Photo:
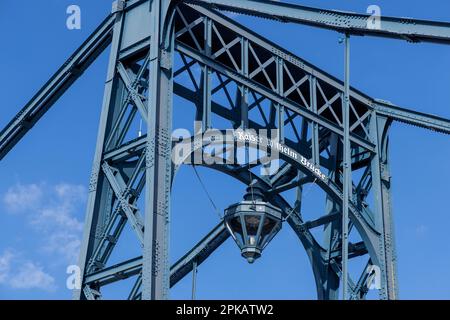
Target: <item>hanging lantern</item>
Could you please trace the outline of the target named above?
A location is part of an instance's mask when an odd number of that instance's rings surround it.
[[[224,221],[228,230],[241,250],[241,254],[249,263],[253,263],[256,259],[260,257],[263,250],[281,228],[282,224],[282,213],[280,209],[268,203],[261,200],[251,201],[253,200],[245,200],[226,208],[224,216]]]

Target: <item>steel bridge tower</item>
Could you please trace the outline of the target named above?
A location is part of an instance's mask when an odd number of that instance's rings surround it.
[[[389,128],[394,120],[447,134],[450,134],[450,120],[417,112],[374,99],[349,86],[349,73],[342,82],[219,12],[225,10],[293,23],[300,23],[338,31],[345,34],[347,53],[346,65],[349,69],[349,37],[354,34],[394,38],[416,42],[450,43],[450,24],[418,20],[381,17],[381,28],[375,29],[367,25],[368,16],[317,9],[269,1],[241,0],[131,0],[114,2],[112,12],[0,134],[0,159],[4,157],[109,44],[110,56],[95,154],[90,182],[84,234],[79,263],[82,276],[82,287],[74,293],[76,299],[101,299],[103,286],[131,277],[136,280],[128,295],[128,299],[169,299],[169,289],[200,264],[225,241],[240,232],[223,220],[191,250],[173,265],[169,266],[170,212],[170,194],[175,175],[181,164],[173,164],[172,151],[179,142],[172,134],[173,95],[177,95],[196,111],[194,121],[202,124],[191,129],[196,137],[214,126],[214,119],[225,121],[235,130],[276,130],[276,142],[301,156],[303,160],[280,152],[280,169],[269,175],[258,175],[256,165],[229,163],[224,160],[226,152],[215,154],[216,162],[198,164],[231,176],[247,186],[254,202],[261,206],[265,221],[284,223],[294,230],[310,260],[319,299],[338,299],[344,287],[344,299],[364,299],[374,278],[380,276],[380,299],[396,299],[398,295],[395,242],[391,204],[391,175],[389,165]],[[126,224],[130,225],[142,249],[142,255],[113,265],[108,262]],[[307,184],[317,184],[327,196],[321,217],[307,222],[302,216],[302,192]],[[366,258],[366,265],[358,279],[348,278],[347,261],[362,256]],[[241,203],[231,209],[230,218],[238,217],[244,225],[248,216],[246,201],[250,200],[248,192]],[[188,157],[203,152],[212,142],[193,137],[194,144]],[[248,250],[249,240],[244,239],[240,244],[244,256],[253,260],[260,252]],[[297,199],[291,204],[281,193],[296,189]],[[316,239],[311,231],[314,227],[323,230],[323,239]],[[143,125],[138,137],[130,128],[140,121]],[[361,241],[349,241],[349,234],[357,234]],[[362,172],[359,179],[352,178],[352,170]],[[327,174],[322,180],[311,167]],[[250,236],[248,225],[243,238]],[[276,233],[275,226],[266,231]],[[371,193],[373,204],[367,199]]]

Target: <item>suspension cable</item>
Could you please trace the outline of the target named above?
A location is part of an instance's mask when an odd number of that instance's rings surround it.
[[[213,207],[217,214],[220,220],[224,219],[223,218],[218,208],[214,202],[208,191],[199,174],[197,170],[195,165],[192,165],[192,167],[198,180],[199,180],[201,186]]]

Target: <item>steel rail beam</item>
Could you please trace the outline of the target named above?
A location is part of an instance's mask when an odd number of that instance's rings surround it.
[[[450,120],[441,117],[412,110],[399,107],[388,102],[377,100],[376,101],[373,106],[377,114],[385,116],[393,120],[416,126],[428,129],[434,131],[446,134],[450,134]]]
[[[142,268],[142,257],[140,256],[103,269],[100,271],[90,274],[85,277],[85,285],[95,283],[102,286],[127,278],[140,273]]]
[[[348,254],[348,258],[351,259],[368,253],[367,249],[363,241],[355,243],[350,242],[348,246],[349,251]],[[332,251],[330,256],[330,260],[333,259],[341,259],[342,257],[341,249],[339,247],[339,249]]]
[[[298,23],[355,35],[364,35],[397,39],[413,42],[425,42],[450,44],[450,23],[446,22],[432,21],[407,18],[390,17],[384,16],[374,17],[370,15],[332,10],[321,9],[293,4],[262,0],[183,0],[186,2],[200,5],[206,7],[273,19],[283,22]],[[380,24],[379,28],[370,24],[374,18],[380,18]]]
[[[230,237],[230,233],[227,230],[223,222],[221,222],[209,233],[201,240],[188,252],[181,258],[171,267],[170,286],[173,286],[193,269],[193,261],[197,261],[197,266],[201,264],[205,260],[224,242]]]
[[[111,14],[106,18],[88,38],[67,60],[50,79],[12,120],[8,124],[0,133],[0,160],[4,158],[6,155],[39,120],[59,98],[82,74],[104,50],[110,43],[112,39],[112,32],[116,16],[116,14]]]
[[[312,229],[317,227],[322,226],[331,222],[338,219],[340,217],[340,213],[338,212],[334,212],[311,221],[307,221],[303,223],[303,226],[308,229]]]
[[[145,134],[118,147],[112,150],[108,151],[104,154],[104,161],[117,162],[124,161],[131,157],[138,155],[145,149],[146,145],[146,141],[147,135]]]
[[[172,287],[192,270],[194,260],[199,265],[204,261],[226,240],[231,236],[222,222],[221,222],[201,240],[188,252],[173,265],[171,267],[170,287]],[[102,286],[130,277],[141,273],[142,269],[142,256],[134,258],[90,274],[85,277],[85,285],[94,283],[100,286]]]

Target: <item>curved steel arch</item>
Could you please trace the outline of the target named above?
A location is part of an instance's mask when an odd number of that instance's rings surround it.
[[[302,243],[310,261],[315,279],[318,297],[320,299],[330,298],[325,295],[324,284],[325,250],[316,240],[309,230],[305,227],[305,223],[299,215],[295,214],[289,214],[293,211],[293,207],[279,194],[269,194],[268,191],[271,187],[271,183],[261,178],[248,169],[246,165],[238,166],[223,164],[224,159],[217,157],[210,157],[215,164],[208,164],[202,163],[193,165],[202,166],[216,170],[231,176],[245,184],[250,186],[256,179],[256,184],[262,188],[267,196],[268,201],[282,209],[284,217],[288,217],[288,223],[297,235]],[[379,261],[379,243],[380,232],[375,231],[375,226],[371,224],[366,220],[364,215],[353,204],[350,206],[351,220],[355,225],[364,242],[365,248],[368,252],[373,263],[378,265]],[[174,166],[173,173],[174,178],[182,163],[183,165],[190,156],[205,147],[223,143],[222,141],[218,142],[203,139],[203,134],[189,137],[178,144],[187,143],[189,147],[190,152],[183,155]],[[328,195],[337,201],[342,201],[342,193],[337,185],[333,184],[328,178],[326,182],[319,180],[318,186]],[[280,158],[290,164],[295,166],[297,170],[302,171],[305,175],[310,177],[310,182],[314,177],[311,172],[298,162],[280,153]]]

